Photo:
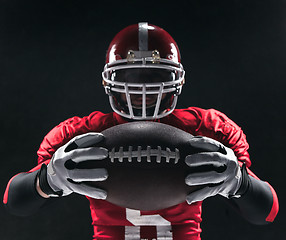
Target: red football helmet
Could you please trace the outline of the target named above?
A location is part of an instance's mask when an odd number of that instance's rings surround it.
[[[107,52],[106,63],[102,74],[104,87],[106,92],[109,96],[110,103],[113,110],[120,115],[127,118],[139,120],[144,120],[161,118],[171,113],[175,108],[178,96],[181,92],[182,86],[184,83],[184,72],[180,57],[180,53],[177,45],[173,38],[164,30],[157,26],[143,22],[137,24],[131,25],[120,31],[114,38],[110,44]]]

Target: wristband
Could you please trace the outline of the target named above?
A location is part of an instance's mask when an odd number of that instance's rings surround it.
[[[40,189],[46,194],[51,197],[58,197],[62,196],[63,192],[64,191],[54,191],[50,186],[47,180],[47,166],[46,164],[42,164],[41,168],[38,174],[39,182]]]
[[[242,196],[248,191],[250,184],[250,180],[247,170],[246,165],[244,162],[241,168],[241,185],[240,187],[234,196],[231,196],[235,198],[240,198]]]

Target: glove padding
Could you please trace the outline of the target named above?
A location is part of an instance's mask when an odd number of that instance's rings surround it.
[[[241,184],[241,171],[236,157],[233,151],[219,142],[207,137],[196,136],[192,140],[190,145],[203,151],[199,153],[188,155],[185,159],[186,164],[192,169],[192,173],[187,176],[185,180],[186,184],[190,186],[203,185],[204,187],[188,195],[186,200],[190,204],[194,202],[201,201],[207,198],[218,194],[228,198],[235,195]],[[196,169],[202,169],[207,166],[213,166],[212,170],[196,171]]]
[[[100,133],[89,133],[77,136],[61,147],[56,151],[47,167],[47,179],[48,185],[52,188],[55,193],[62,193],[59,195],[64,196],[68,195],[74,192],[83,195],[98,199],[106,199],[107,195],[106,191],[88,185],[81,182],[86,181],[103,181],[107,179],[108,175],[107,170],[103,168],[83,169],[76,168],[76,165],[81,162],[91,160],[96,161],[105,159],[108,155],[108,150],[104,148],[89,147],[103,140],[104,136]]]

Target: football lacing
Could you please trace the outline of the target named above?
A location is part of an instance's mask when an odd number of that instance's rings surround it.
[[[162,160],[165,159],[166,163],[170,163],[170,160],[174,160],[173,163],[177,165],[179,158],[180,160],[180,154],[179,149],[175,148],[175,150],[171,152],[171,148],[166,147],[164,151],[161,146],[157,146],[157,148],[151,148],[151,146],[147,146],[146,149],[142,149],[142,146],[137,146],[137,150],[133,150],[133,146],[128,146],[128,151],[124,151],[124,147],[120,146],[117,152],[115,148],[113,148],[109,153],[109,157],[111,160],[111,162],[115,162],[115,159],[122,163],[125,159],[129,160],[127,161],[132,163],[133,159],[138,162],[142,162],[142,157],[146,157],[148,163],[152,163],[151,157],[156,157],[156,162],[160,164]]]

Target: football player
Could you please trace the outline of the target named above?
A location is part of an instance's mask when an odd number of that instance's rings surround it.
[[[185,74],[181,61],[179,49],[173,38],[164,30],[157,26],[143,22],[125,28],[116,35],[109,46],[106,57],[106,64],[102,73],[103,85],[110,102],[113,112],[106,114],[96,111],[85,117],[73,117],[61,123],[49,132],[45,137],[38,151],[38,165],[28,172],[18,174],[9,181],[4,197],[4,203],[11,212],[18,215],[29,215],[38,210],[53,198],[60,198],[75,192],[85,196],[89,199],[94,231],[93,239],[101,240],[105,239],[122,240],[156,239],[161,240],[199,240],[201,231],[200,225],[201,219],[202,201],[208,197],[220,195],[229,200],[247,220],[255,224],[266,224],[274,220],[278,211],[278,201],[276,193],[269,183],[261,180],[249,170],[251,163],[248,151],[249,146],[245,136],[240,127],[231,120],[225,114],[213,109],[206,110],[196,107],[191,107],[184,109],[175,109],[177,101],[185,81]],[[73,169],[67,166],[67,159],[75,163],[91,159],[100,161],[109,155],[105,148],[89,147],[105,139],[100,132],[115,125],[141,120],[150,120],[174,126],[196,136],[191,145],[204,151],[187,156],[185,162],[191,168],[212,164],[223,167],[221,171],[193,171],[187,176],[185,181],[187,185],[204,185],[205,187],[188,195],[186,201],[170,208],[152,211],[142,211],[120,207],[105,201],[107,194],[105,190],[85,185],[82,181],[105,181],[108,177],[108,173],[105,168],[93,169]]]

